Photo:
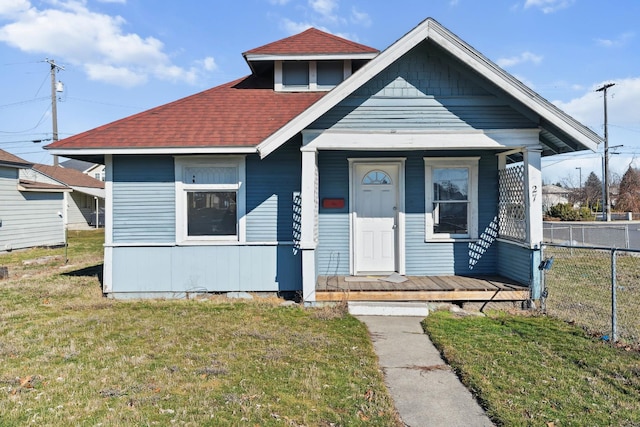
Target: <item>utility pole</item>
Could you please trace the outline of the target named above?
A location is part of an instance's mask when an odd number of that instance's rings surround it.
[[[577,170],[579,170],[579,192],[580,204],[581,208],[583,206],[582,202],[584,198],[584,195],[582,191],[582,167],[576,167]]]
[[[53,142],[58,141],[57,110],[57,101],[56,78],[55,78],[57,70],[64,70],[64,67],[57,65],[54,60],[45,59],[45,63],[46,62],[50,64],[51,87],[52,117],[52,122],[53,134],[52,138]],[[58,166],[58,156],[54,154],[54,166]]]
[[[605,189],[604,196],[605,198],[604,203],[603,220],[607,221],[611,221],[611,211],[609,181],[609,157],[608,134],[608,125],[607,102],[607,89],[615,85],[615,83],[608,83],[595,90],[598,92],[603,92],[604,96],[604,172],[603,170],[604,178],[604,185]]]

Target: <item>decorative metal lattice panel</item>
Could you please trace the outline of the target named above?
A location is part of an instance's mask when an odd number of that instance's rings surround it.
[[[499,171],[499,236],[506,239],[524,242],[526,242],[527,236],[526,224],[527,220],[526,214],[525,183],[524,165],[513,165]]]

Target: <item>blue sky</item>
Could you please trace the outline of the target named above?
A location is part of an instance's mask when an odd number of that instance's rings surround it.
[[[312,26],[382,50],[428,17],[432,17],[529,86],[598,133],[604,134],[603,95],[594,90],[609,81],[617,84],[608,90],[609,140],[612,154],[610,163],[612,174],[622,175],[630,163],[640,168],[640,85],[640,37],[637,20],[640,15],[640,1],[626,0],[605,3],[594,0],[404,0],[393,2],[386,0],[246,0],[230,2],[127,0],[0,0],[0,72],[2,92],[0,99],[0,148],[31,161],[51,164],[51,156],[40,147],[47,143],[31,143],[52,137],[49,67],[47,57],[65,68],[56,77],[64,83],[64,91],[58,94],[58,132],[63,138],[249,74],[249,70],[240,53],[293,34]],[[556,157],[543,161],[543,179],[548,182],[564,181],[575,186],[592,171],[601,177],[602,147],[599,152]]]

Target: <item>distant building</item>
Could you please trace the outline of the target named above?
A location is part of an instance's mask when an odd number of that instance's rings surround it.
[[[74,169],[83,173],[93,178],[101,181],[105,181],[105,166],[103,165],[85,161],[73,159],[70,159],[59,163],[61,167],[69,169]]]
[[[547,212],[553,206],[559,204],[565,203],[569,203],[569,196],[572,190],[555,185],[544,185],[542,189],[542,204],[543,212]]]

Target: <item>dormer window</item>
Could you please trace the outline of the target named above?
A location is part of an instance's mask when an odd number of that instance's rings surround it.
[[[282,85],[286,88],[308,88],[310,80],[309,71],[309,62],[305,61],[287,61],[282,63]]]
[[[308,61],[300,60],[298,61],[275,61],[274,74],[275,82],[274,89],[277,91],[328,91],[350,76],[352,72],[352,65],[351,60],[338,60]]]

